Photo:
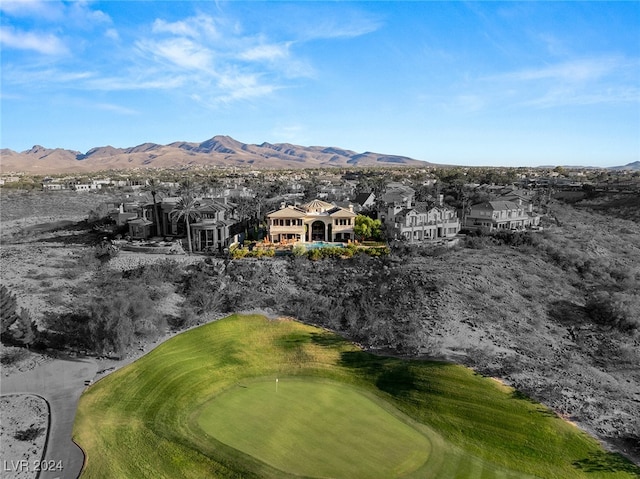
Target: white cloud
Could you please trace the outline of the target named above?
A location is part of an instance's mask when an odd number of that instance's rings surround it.
[[[20,31],[8,26],[2,26],[0,29],[0,44],[5,48],[10,48],[24,50],[30,50],[47,55],[61,55],[67,53],[68,49],[62,40],[56,36],[52,34],[29,32]]]
[[[211,38],[219,37],[219,33],[215,21],[211,16],[205,15],[199,15],[174,22],[168,22],[162,19],[156,19],[152,26],[153,33],[166,33],[178,36],[186,36],[192,38],[206,37]]]
[[[170,33],[175,35],[179,35],[192,37],[196,37],[198,33],[194,27],[185,21],[181,21],[169,23],[161,19],[156,19],[153,24],[152,29],[153,33]]]
[[[248,49],[239,54],[239,58],[243,60],[252,61],[273,61],[289,57],[289,50],[290,42],[282,45],[277,45],[273,44],[269,45],[258,45]]]
[[[605,88],[597,90],[583,91],[577,91],[574,89],[560,87],[551,89],[542,95],[522,102],[522,105],[538,108],[549,108],[563,106],[581,106],[608,103],[606,104],[619,103],[640,103],[640,88],[634,87],[610,88]]]
[[[366,18],[358,18],[350,20],[340,21],[336,19],[330,19],[320,20],[317,24],[310,26],[307,31],[303,34],[303,39],[309,40],[322,39],[353,38],[374,32],[380,28],[381,23],[375,20]]]
[[[276,141],[280,142],[284,142],[301,144],[305,144],[307,141],[306,133],[306,129],[303,125],[299,124],[292,124],[288,125],[280,125],[275,128],[272,132],[272,136],[277,139]]]
[[[50,55],[72,52],[76,55],[66,55],[64,64],[48,65],[23,64],[18,57],[12,64],[4,63],[3,79],[13,85],[29,84],[40,90],[61,88],[80,91],[114,91],[171,90],[208,106],[267,97],[282,89],[292,86],[297,79],[311,76],[316,72],[306,59],[296,57],[293,47],[303,41],[321,38],[349,38],[377,29],[379,24],[355,14],[338,20],[333,18],[316,24],[316,31],[306,31],[302,38],[294,32],[287,34],[277,29],[277,40],[266,31],[246,32],[243,25],[231,18],[199,14],[174,21],[158,18],[134,31],[114,24],[110,17],[87,1],[63,2],[53,1],[42,3],[37,0],[23,2],[11,2],[8,8],[16,15],[36,10],[42,5],[50,9],[49,19],[53,19],[55,12],[62,12],[64,21],[57,19],[56,32],[67,32],[63,38],[50,33],[23,32],[10,27],[2,27],[0,34],[3,48],[29,49]],[[76,42],[78,31],[97,26],[102,30],[99,35]],[[99,48],[110,48],[108,54],[103,56]],[[83,18],[88,26],[76,25]],[[88,55],[99,55],[100,63]]]
[[[91,90],[112,91],[160,90],[171,90],[183,87],[187,82],[187,77],[179,75],[167,75],[161,76],[149,74],[145,76],[125,75],[118,77],[108,77],[96,78],[79,85],[80,88]]]
[[[0,9],[6,16],[13,17],[26,17],[47,22],[59,22],[63,21],[67,24],[72,24],[77,27],[85,29],[94,27],[95,25],[108,23],[112,22],[111,18],[106,14],[100,10],[95,10],[91,8],[91,2],[83,0],[77,0],[70,2],[64,2],[56,0],[3,0],[0,4]]]
[[[8,16],[15,17],[32,17],[43,18],[49,20],[59,20],[64,18],[64,5],[60,1],[38,0],[3,0],[0,4],[0,11]]]
[[[251,74],[226,73],[220,76],[218,82],[218,86],[222,93],[215,98],[216,102],[227,103],[236,100],[244,100],[264,96],[273,93],[277,87],[260,82],[259,75]]]
[[[145,47],[154,54],[168,60],[178,66],[189,69],[198,69],[203,70],[208,69],[211,65],[213,56],[211,51],[205,47],[199,44],[185,38],[176,38],[147,44]]]
[[[140,112],[123,106],[106,103],[99,103],[94,105],[94,107],[101,110],[108,111],[120,114],[132,116],[133,115],[138,115]]]
[[[615,57],[609,57],[605,58],[598,58],[574,60],[545,66],[497,75],[489,78],[500,80],[530,81],[539,80],[550,80],[568,82],[581,82],[595,80],[607,75],[621,68],[624,68],[627,62]]]
[[[625,103],[638,101],[638,92],[637,79],[640,75],[640,61],[627,59],[620,57],[611,56],[605,57],[580,59],[563,62],[486,77],[482,79],[496,87],[494,98],[506,100],[508,96],[499,92],[518,92],[518,95],[510,94],[508,99],[511,103],[517,98],[516,102],[511,104],[540,108],[548,108],[571,105],[588,105],[600,103]]]
[[[118,41],[120,38],[120,36],[117,30],[113,28],[110,28],[105,31],[105,36],[110,39]]]

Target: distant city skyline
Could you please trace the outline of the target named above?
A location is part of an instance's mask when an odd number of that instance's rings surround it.
[[[292,2],[110,1],[4,0],[0,4],[1,90],[1,147],[23,152],[36,145],[82,151],[98,146],[131,147],[144,143],[199,142],[224,134],[244,143],[289,143],[400,155],[433,163],[472,166],[617,166],[640,161],[640,2]]]

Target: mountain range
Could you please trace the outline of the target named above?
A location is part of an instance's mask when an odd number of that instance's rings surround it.
[[[623,166],[610,167],[609,169],[616,170],[629,170],[640,171],[640,161],[634,161],[636,162],[629,163]]]
[[[270,144],[265,142],[259,145],[242,143],[228,136],[216,136],[201,143],[183,142],[176,142],[165,145],[146,143],[131,148],[116,148],[109,146],[92,148],[85,153],[58,148],[50,149],[37,145],[30,149],[19,153],[9,149],[0,149],[0,171],[4,173],[9,172],[22,172],[35,174],[84,173],[105,170],[116,170],[140,168],[180,168],[202,166],[232,166],[256,168],[309,168],[332,167],[409,166],[429,166],[433,164],[401,156],[367,152],[361,153],[334,147],[302,146],[285,143]]]

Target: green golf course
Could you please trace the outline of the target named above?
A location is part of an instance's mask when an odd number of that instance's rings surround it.
[[[640,469],[618,455],[605,452],[595,440],[540,405],[489,378],[485,378],[464,367],[440,362],[408,361],[369,354],[330,332],[293,321],[271,320],[261,316],[232,316],[175,336],[134,363],[96,382],[80,397],[73,437],[86,453],[86,463],[81,478],[225,478],[230,477],[437,478],[637,478]]]

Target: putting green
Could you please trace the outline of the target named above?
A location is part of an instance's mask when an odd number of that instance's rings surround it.
[[[402,414],[396,410],[395,414],[357,389],[332,382],[319,382],[312,379],[281,378],[276,385],[275,381],[255,382],[248,385],[234,388],[217,397],[205,406],[198,417],[198,426],[217,440],[281,470],[298,475],[321,477],[357,477],[364,478],[399,477],[417,469],[428,459],[431,444],[424,435],[399,418]]]

